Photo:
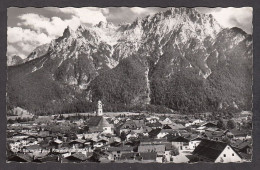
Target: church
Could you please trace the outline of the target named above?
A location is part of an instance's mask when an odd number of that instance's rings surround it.
[[[87,124],[89,128],[89,132],[92,133],[98,133],[113,134],[113,125],[109,124],[107,120],[104,118],[103,113],[103,106],[101,101],[99,99],[97,106],[96,116],[91,117],[88,121]]]

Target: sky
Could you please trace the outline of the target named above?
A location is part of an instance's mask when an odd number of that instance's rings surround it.
[[[69,7],[65,8],[50,7],[40,8],[32,8],[34,7],[22,8],[13,7],[8,9],[7,14],[8,18],[7,25],[7,56],[18,55],[23,58],[25,58],[38,46],[43,44],[50,43],[51,40],[61,36],[65,28],[69,25],[72,29],[76,29],[80,24],[88,26],[97,25],[100,21],[107,22],[111,22],[116,25],[126,22],[129,23],[133,22],[137,17],[141,18],[148,15],[152,15],[158,12],[167,10],[167,8],[150,7],[146,8],[135,7],[131,8],[125,7],[118,7],[98,8],[94,7],[74,8]],[[252,35],[252,14],[253,10],[251,7],[235,8],[212,8],[198,7],[197,10],[203,13],[212,14],[222,27],[233,27],[235,26],[241,28],[248,33]]]

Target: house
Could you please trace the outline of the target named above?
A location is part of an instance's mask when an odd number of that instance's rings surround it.
[[[243,140],[250,139],[251,137],[251,132],[250,132],[243,130],[231,129],[233,130],[228,130],[230,131],[226,134],[231,138],[237,140]]]
[[[77,152],[65,158],[62,158],[62,162],[73,162],[80,163],[88,161],[87,160],[87,156],[79,152]]]
[[[197,119],[193,121],[192,124],[193,125],[199,125],[203,123],[204,123],[204,121],[200,119]]]
[[[162,121],[158,121],[163,125],[169,125],[173,123],[172,120],[171,121],[168,117],[166,118]]]
[[[192,154],[199,160],[197,161],[211,162],[218,163],[218,162],[222,163],[235,162],[241,162],[242,160],[240,155],[228,144],[223,142],[208,140],[205,139],[200,142],[200,143],[195,149]]]
[[[189,149],[193,151],[200,143],[202,139],[203,138],[196,137],[198,138],[191,139],[189,142]]]
[[[145,125],[149,127],[151,128],[154,129],[162,128],[162,124],[159,122],[152,122],[154,123],[149,123]]]
[[[143,153],[139,153],[140,159],[140,160],[142,163],[146,163],[155,162],[157,157],[157,153],[155,152],[141,152]]]
[[[152,128],[147,126],[143,126],[142,128],[144,137],[145,136],[149,136],[149,132],[153,129]]]
[[[150,123],[155,123],[159,121],[159,117],[153,116],[151,117],[147,117],[146,120]]]
[[[172,129],[161,129],[161,130],[157,135],[156,137],[159,139],[163,138],[167,135],[174,132]]]
[[[156,139],[147,138],[144,138],[140,139],[140,145],[150,145],[163,144],[168,143],[167,139],[166,138]]]
[[[128,120],[122,124],[119,126],[118,126],[117,130],[118,128],[118,133],[121,134],[124,130],[125,133],[129,133],[132,129],[133,130],[137,129],[137,126],[135,121],[131,120]]]
[[[196,119],[192,121],[190,121],[184,125],[186,126],[184,127],[188,127],[194,125],[194,126],[198,126],[202,124],[203,122],[204,124],[204,121],[200,119]]]
[[[208,131],[205,131],[205,132],[201,134],[202,138],[209,139],[217,141],[220,141],[225,137],[225,133],[222,131],[216,131],[212,132]]]
[[[21,150],[25,153],[33,153],[33,155],[37,155],[43,153],[48,153],[48,150],[45,149],[40,146],[41,145],[35,144],[37,145],[32,145],[26,146]]]
[[[119,160],[117,159],[121,158],[122,154],[126,153],[133,152],[133,147],[126,146],[122,146],[120,147],[109,147],[108,146],[107,151],[109,154],[108,159],[111,160]]]
[[[144,120],[133,120],[133,121],[135,124],[137,129],[139,129],[143,127],[144,125],[145,127],[145,123]]]
[[[138,134],[133,131],[131,131],[128,135],[127,133],[126,140],[128,141],[133,139],[137,139],[138,138]]]
[[[132,152],[128,153],[122,153],[122,154],[118,161],[116,162],[122,162],[122,163],[124,162],[129,163],[133,163],[140,162],[140,158],[138,153]]]
[[[53,146],[57,149],[61,147],[63,143],[64,142],[58,139],[56,139],[54,140],[50,143],[50,146]]]
[[[202,124],[201,123],[200,127],[213,128],[217,127],[217,124],[216,124],[212,122],[206,122]]]
[[[79,139],[75,139],[77,140],[74,140],[70,142],[69,143],[70,146],[75,149],[82,148],[84,147],[85,140]]]
[[[172,145],[179,149],[180,150],[189,150],[189,140],[181,136],[167,136],[167,140],[172,143]]]
[[[234,142],[230,145],[239,152],[241,152],[247,154],[252,154],[252,142],[250,141],[244,141],[238,140]]]

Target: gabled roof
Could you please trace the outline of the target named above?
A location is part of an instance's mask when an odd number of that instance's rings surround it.
[[[74,140],[68,143],[73,144],[79,143],[83,144],[87,141],[81,139],[78,139]]]
[[[252,146],[251,142],[247,141],[238,141],[232,144],[231,145],[236,148],[240,150],[243,149],[247,147],[251,148]]]
[[[210,161],[214,162],[219,156],[228,144],[227,143],[215,141],[203,139],[200,143],[195,149],[192,154],[203,158]]]
[[[102,116],[93,116],[95,117],[91,117],[88,122],[89,123],[87,123],[90,128],[89,131],[92,132],[101,132],[103,131],[103,127],[113,127],[113,125],[109,124],[107,120]]]
[[[89,127],[98,126],[98,125],[102,118],[102,116],[92,116],[94,117],[90,117],[90,118],[87,123],[87,124]]]
[[[229,133],[231,133],[235,136],[247,136],[248,134],[252,134],[250,133],[249,132],[244,130],[239,130],[233,129],[229,131],[231,132]]]
[[[133,121],[135,124],[137,128],[142,128],[140,127],[144,126],[144,120],[133,120]]]
[[[78,152],[74,153],[74,154],[67,157],[65,158],[71,160],[76,160],[85,161],[87,158],[87,156],[79,152]]]
[[[109,152],[116,151],[129,151],[129,152],[133,151],[133,147],[125,146],[121,146],[123,147],[108,147],[107,151],[111,151]]]
[[[8,159],[8,161],[23,162],[31,162],[32,160],[32,158],[27,154],[18,153],[18,154],[10,156]]]

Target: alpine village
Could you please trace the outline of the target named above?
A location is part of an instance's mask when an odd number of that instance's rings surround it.
[[[143,18],[138,18],[132,23],[126,23],[116,26],[110,23],[101,22],[93,27],[79,26],[77,30],[71,30],[69,26],[65,29],[63,35],[47,44],[38,47],[24,60],[17,64],[8,65],[7,96],[7,112],[6,155],[7,162],[40,162],[81,163],[95,162],[104,163],[186,163],[205,162],[218,163],[241,162],[251,162],[252,153],[252,35],[248,34],[238,27],[224,28],[219,25],[212,15],[203,14],[192,8],[171,8]]]

